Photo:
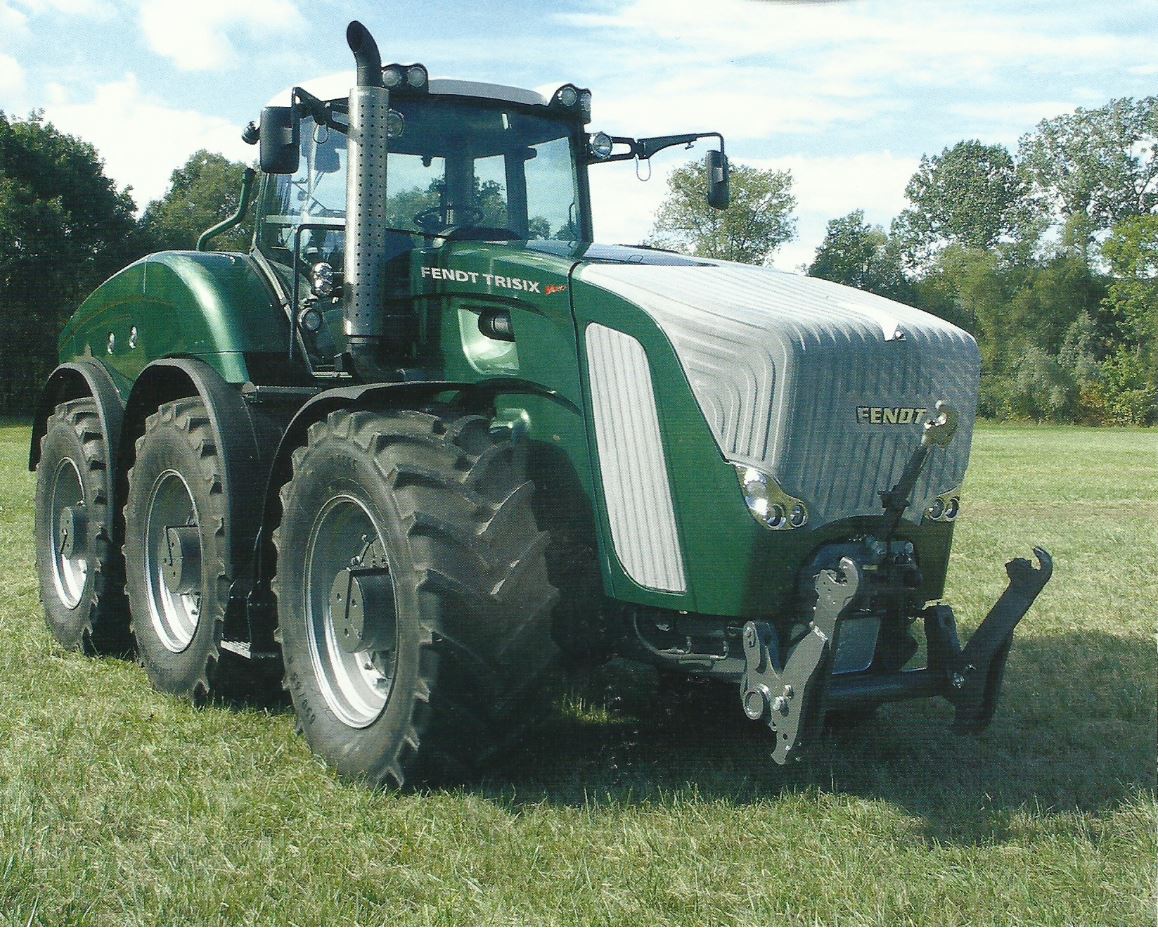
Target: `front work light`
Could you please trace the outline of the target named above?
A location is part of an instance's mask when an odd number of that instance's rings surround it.
[[[599,160],[605,159],[611,155],[613,147],[613,140],[606,132],[598,132],[589,136],[588,149],[591,156]]]
[[[406,72],[406,81],[409,86],[416,89],[426,86],[428,79],[428,75],[425,67],[419,64],[409,66]]]
[[[411,91],[419,91],[428,89],[429,79],[426,67],[419,63],[408,65],[393,63],[384,66],[382,70],[383,84],[388,90]]]
[[[782,490],[773,478],[756,468],[742,464],[734,464],[746,505],[752,517],[769,529],[780,531],[803,527],[808,522],[808,511],[803,501],[790,496]]]
[[[579,115],[583,124],[590,122],[591,104],[591,92],[584,88],[580,88],[571,83],[566,83],[558,88],[552,95],[550,101],[551,106],[572,112]]]

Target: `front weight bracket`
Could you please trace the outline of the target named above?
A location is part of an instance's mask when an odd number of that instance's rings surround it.
[[[852,558],[842,557],[837,570],[822,570],[815,579],[816,600],[808,633],[791,650],[782,662],[776,632],[769,623],[750,621],[745,624],[743,634],[745,669],[740,685],[742,706],[749,719],[766,721],[777,739],[772,758],[780,765],[800,758],[801,750],[811,742],[821,727],[825,686],[829,677],[838,624],[849,612],[860,585],[860,570]]]

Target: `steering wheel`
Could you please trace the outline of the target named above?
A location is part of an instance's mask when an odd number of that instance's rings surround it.
[[[427,233],[435,233],[464,226],[470,226],[477,225],[484,216],[483,210],[473,206],[447,204],[445,208],[438,206],[429,207],[414,215],[413,223]],[[449,214],[464,217],[452,225],[446,221]]]

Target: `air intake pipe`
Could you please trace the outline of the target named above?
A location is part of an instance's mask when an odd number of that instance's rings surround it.
[[[385,316],[385,298],[387,159],[389,94],[382,81],[380,53],[373,37],[359,21],[352,21],[347,28],[347,41],[357,64],[357,84],[349,92],[346,253],[343,310],[347,349],[356,373],[369,380],[382,377],[383,359],[389,341],[399,341],[406,331],[408,320]]]

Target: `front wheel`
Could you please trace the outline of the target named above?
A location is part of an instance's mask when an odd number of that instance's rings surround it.
[[[274,538],[278,551],[275,587],[286,680],[302,731],[313,749],[344,775],[386,786],[461,777],[510,739],[539,705],[533,699],[520,702],[558,656],[550,634],[551,609],[557,596],[546,575],[546,536],[538,530],[530,506],[532,491],[509,441],[491,439],[484,418],[448,420],[423,413],[338,412],[310,428],[308,445],[294,453],[292,478],[282,491],[283,518]]]

